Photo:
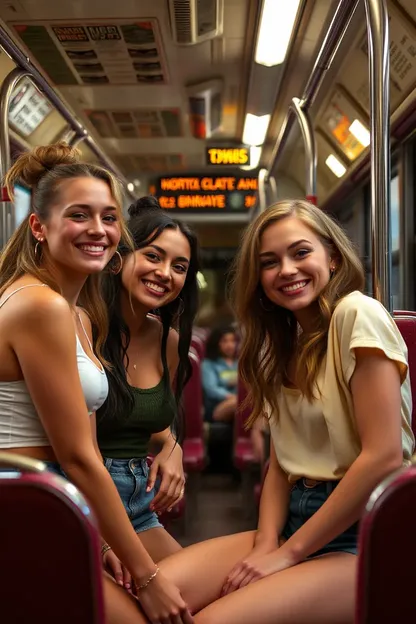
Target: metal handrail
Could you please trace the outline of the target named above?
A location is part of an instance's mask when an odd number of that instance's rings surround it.
[[[329,27],[310,76],[301,98],[301,106],[304,111],[309,109],[312,105],[318,92],[324,78],[329,68],[352,18],[360,0],[340,0],[333,18]],[[271,157],[268,169],[269,174],[273,174],[278,161],[282,153],[296,118],[293,109],[290,108],[283,123]]]
[[[389,94],[390,85],[389,72],[389,55],[388,14],[385,0],[364,0],[365,4],[368,39],[370,86],[371,150],[371,196],[372,266],[373,294],[390,312],[392,309],[391,284],[391,258],[389,229],[390,217],[390,159]],[[341,0],[334,15],[300,102],[300,109],[306,113],[312,105],[325,75],[331,64],[358,4],[358,0]],[[297,116],[292,105],[286,116],[273,151],[267,175],[272,175]]]
[[[317,199],[317,152],[314,129],[308,111],[303,109],[301,100],[296,97],[292,99],[291,108],[295,114],[301,129],[305,151],[306,198],[316,205]]]
[[[267,207],[267,192],[266,188],[267,180],[267,170],[263,168],[259,170],[258,177],[258,187],[259,205],[258,212],[263,212]]]
[[[1,184],[4,179],[6,173],[10,167],[10,146],[9,123],[8,119],[11,95],[20,81],[30,75],[28,71],[15,67],[6,77],[0,87],[0,176]],[[3,247],[11,235],[14,229],[14,212],[10,200],[2,193],[1,204],[1,234],[0,239],[1,247]]]

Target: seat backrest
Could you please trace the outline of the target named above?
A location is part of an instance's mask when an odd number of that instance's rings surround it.
[[[4,468],[0,468],[0,546],[2,575],[0,589],[1,620],[5,622],[41,622],[45,624],[104,624],[100,549],[98,532],[90,507],[76,488],[66,480],[47,471],[38,473],[19,472],[18,463],[14,466],[9,460],[10,472],[4,472]],[[5,462],[8,454],[0,452],[0,461]]]
[[[416,556],[416,467],[399,470],[377,487],[370,498],[361,522],[359,539],[358,582],[356,617],[355,624],[379,624],[383,622],[413,622],[415,615],[414,588],[414,563]]]
[[[198,356],[201,361],[204,359],[205,355],[205,344],[203,340],[199,335],[193,334],[191,340],[191,346],[196,352]]]
[[[395,321],[406,343],[408,350],[408,357],[413,406],[412,428],[415,435],[416,435],[416,312],[408,311],[394,311],[394,317]]]
[[[245,429],[244,424],[250,415],[251,414],[251,410],[250,406],[249,406],[242,410],[239,408],[246,397],[247,393],[245,386],[242,381],[240,377],[238,379],[238,408],[236,412],[235,421],[235,434],[237,438],[245,437],[250,438],[250,432]]]
[[[201,365],[200,360],[196,352],[191,348],[189,355],[192,367],[192,374],[190,379],[184,388],[183,397],[183,405],[185,421],[185,438],[203,438],[203,416],[202,412],[203,406],[203,398],[201,372]]]

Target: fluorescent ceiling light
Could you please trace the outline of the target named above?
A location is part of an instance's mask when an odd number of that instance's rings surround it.
[[[271,115],[269,114],[261,116],[257,116],[249,113],[246,116],[242,141],[245,145],[258,146],[263,144],[266,136]]]
[[[135,188],[133,182],[132,184],[131,182],[127,184],[127,188],[129,192],[133,192]]]
[[[330,154],[326,160],[325,163],[334,174],[339,178],[341,178],[346,172],[346,167],[332,154]]]
[[[262,147],[258,146],[251,146],[250,149],[250,165],[240,166],[240,169],[245,170],[251,170],[257,168],[257,167],[259,163],[262,151]]]
[[[263,5],[260,25],[258,33],[255,55],[255,62],[268,67],[278,65],[284,62],[292,33],[300,1],[301,0],[264,0]]]
[[[350,126],[349,130],[359,142],[366,148],[370,143],[370,133],[368,129],[356,118]]]

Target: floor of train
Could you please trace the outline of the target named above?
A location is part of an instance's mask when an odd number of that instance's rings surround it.
[[[228,534],[255,529],[256,525],[255,510],[252,505],[247,505],[242,484],[236,478],[229,474],[217,474],[203,473],[198,488],[198,502],[197,509],[190,507],[184,519],[174,521],[168,529],[183,547],[197,542]]]

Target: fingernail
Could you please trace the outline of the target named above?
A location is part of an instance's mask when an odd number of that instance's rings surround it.
[[[122,586],[123,585],[123,581],[119,580],[118,583],[118,584]]]
[[[126,589],[130,589],[131,586],[130,583],[126,583],[125,585]]]
[[[153,487],[149,486],[146,488],[146,492],[150,492],[152,488]]]

